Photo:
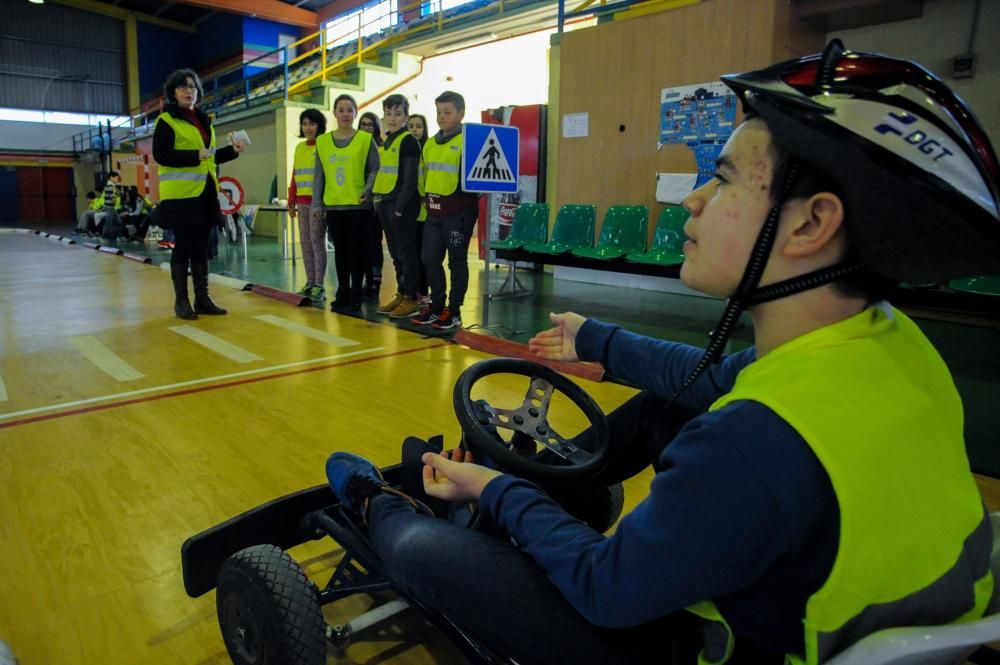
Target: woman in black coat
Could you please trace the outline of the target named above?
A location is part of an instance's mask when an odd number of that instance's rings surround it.
[[[161,200],[157,210],[157,225],[175,232],[175,244],[171,258],[171,272],[175,295],[175,313],[178,318],[189,320],[197,319],[199,314],[219,315],[228,313],[212,301],[208,293],[208,247],[211,227],[223,225],[215,178],[216,166],[237,158],[245,147],[240,143],[216,149],[214,132],[209,117],[195,106],[203,96],[202,85],[196,73],[189,69],[181,69],[170,74],[164,85],[166,104],[156,124],[153,140],[153,156],[158,165]],[[194,308],[190,304],[187,288],[187,276],[189,264],[195,293]]]

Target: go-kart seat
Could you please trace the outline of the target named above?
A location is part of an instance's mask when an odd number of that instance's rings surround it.
[[[983,644],[1000,640],[1000,584],[997,584],[985,617],[977,621],[963,624],[940,626],[890,628],[869,635],[828,661],[824,665],[960,665]],[[995,581],[1000,579],[1000,513],[992,513],[993,541],[991,565]],[[995,656],[988,662],[997,662]]]

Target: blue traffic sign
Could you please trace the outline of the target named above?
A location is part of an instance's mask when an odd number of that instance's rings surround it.
[[[503,125],[466,123],[463,128],[462,178],[462,191],[480,193],[509,192],[518,192],[519,136],[519,128]]]

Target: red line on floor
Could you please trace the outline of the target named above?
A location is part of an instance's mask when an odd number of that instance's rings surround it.
[[[51,414],[30,417],[0,424],[0,429],[9,428],[53,419],[99,411],[147,402],[253,383],[351,365],[443,347],[450,344],[446,342],[423,347],[356,359],[308,368],[233,381],[225,383],[197,387],[105,404],[85,407]]]

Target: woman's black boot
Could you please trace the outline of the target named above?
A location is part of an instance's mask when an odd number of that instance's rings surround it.
[[[198,318],[190,303],[187,287],[187,279],[188,271],[186,265],[171,265],[171,273],[175,296],[175,301],[174,308],[176,317],[185,320],[197,320]]]
[[[194,309],[198,314],[213,315],[223,315],[227,314],[227,310],[220,307],[213,302],[209,296],[208,289],[208,263],[192,263],[192,277],[194,286],[195,298]]]

